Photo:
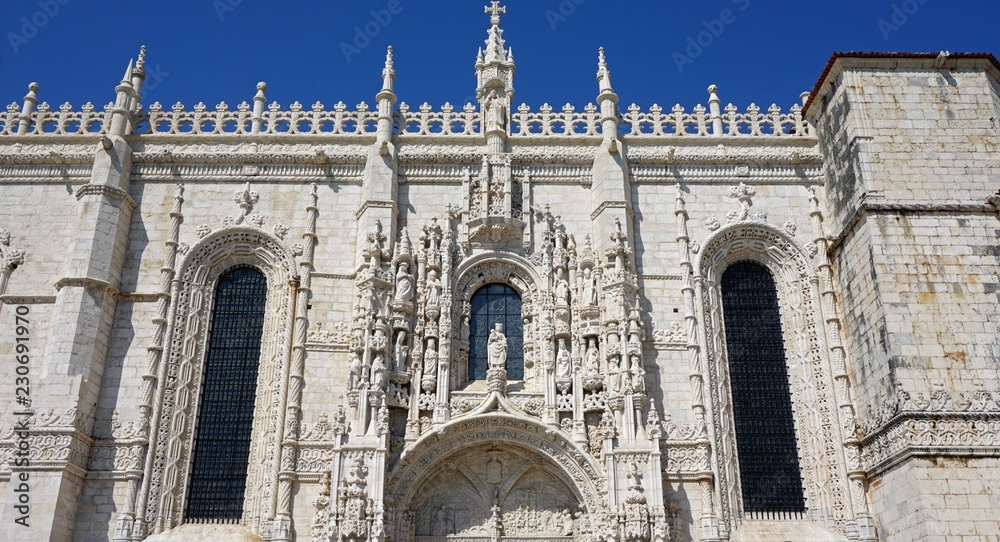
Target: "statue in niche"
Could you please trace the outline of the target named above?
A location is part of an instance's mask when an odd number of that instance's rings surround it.
[[[470,338],[470,316],[463,316],[461,322],[460,333],[459,337],[461,341],[469,342]]]
[[[599,352],[595,338],[590,338],[588,341],[588,346],[586,356],[586,361],[585,365],[587,374],[597,374],[600,372],[599,361]]]
[[[488,348],[488,364],[490,369],[505,369],[508,348],[507,339],[503,332],[501,323],[496,323],[494,328],[490,333],[487,346]]]
[[[622,382],[622,370],[619,356],[615,355],[608,359],[609,365],[608,369],[609,385],[610,391],[617,393],[621,392]]]
[[[598,302],[597,286],[596,281],[596,274],[595,276],[589,267],[584,272],[583,301],[589,306],[596,306]]]
[[[428,275],[427,284],[427,306],[437,306],[440,304],[441,294],[441,283],[437,271],[431,270]]]
[[[398,334],[394,346],[394,362],[393,371],[405,371],[407,368],[407,358],[409,354],[409,348],[406,344],[406,330],[401,330]]]
[[[384,387],[386,380],[386,367],[384,361],[384,356],[382,353],[378,353],[375,357],[371,370],[371,382],[372,388],[378,390]]]
[[[557,304],[565,306],[569,304],[569,287],[568,282],[564,279],[560,279],[557,283],[555,291],[556,295],[556,300]]]
[[[423,369],[424,375],[432,375],[436,374],[437,351],[436,344],[436,339],[432,337],[428,339],[427,347],[424,353]]]
[[[645,388],[645,372],[640,359],[638,356],[631,356],[632,382],[632,387],[635,392],[642,392]]]
[[[565,339],[559,339],[558,346],[558,351],[556,361],[556,377],[562,379],[570,377],[571,367],[571,357],[566,345]]]
[[[409,302],[413,297],[414,290],[413,287],[413,280],[408,271],[408,265],[404,263],[400,263],[396,275],[396,289],[394,299],[401,302]]]
[[[349,363],[349,380],[348,385],[351,390],[357,389],[360,385],[362,377],[362,363],[357,352],[351,352],[351,359]]]
[[[504,104],[495,90],[491,90],[488,95],[484,105],[486,131],[503,131],[506,129]]]

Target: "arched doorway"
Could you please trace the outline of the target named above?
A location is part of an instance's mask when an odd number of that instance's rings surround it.
[[[582,506],[572,490],[560,476],[538,460],[537,454],[518,447],[485,445],[473,447],[453,454],[437,468],[417,489],[418,501],[413,509],[413,529],[417,541],[444,538],[493,537],[496,532],[500,537],[571,540],[575,533]]]
[[[594,532],[602,532],[601,519],[606,513],[606,495],[599,491],[598,467],[571,442],[545,433],[545,428],[533,422],[502,414],[493,414],[454,422],[415,446],[392,470],[387,481],[392,501],[401,505],[393,540],[422,542],[508,540],[554,541],[591,540]]]

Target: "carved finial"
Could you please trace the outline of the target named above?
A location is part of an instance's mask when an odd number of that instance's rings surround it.
[[[500,19],[499,15],[502,13],[506,14],[506,6],[501,6],[498,0],[491,1],[491,6],[484,7],[484,13],[491,15],[491,25],[496,26],[500,25]]]
[[[385,65],[382,73],[383,77],[383,91],[392,91],[395,76],[392,46],[388,46],[387,49]]]
[[[135,66],[134,73],[135,75],[144,76],[145,74],[144,68],[146,61],[146,46],[142,44]]]
[[[255,101],[262,101],[266,102],[266,97],[265,93],[266,93],[268,87],[265,82],[259,82],[256,86],[257,92],[253,99]]]
[[[603,47],[599,47],[599,69],[606,69],[607,67],[606,60],[605,51]]]

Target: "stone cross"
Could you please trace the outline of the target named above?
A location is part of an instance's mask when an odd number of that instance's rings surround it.
[[[484,12],[491,15],[491,24],[494,26],[498,26],[500,22],[499,13],[506,13],[506,6],[501,6],[498,0],[491,1],[491,5],[484,8]]]

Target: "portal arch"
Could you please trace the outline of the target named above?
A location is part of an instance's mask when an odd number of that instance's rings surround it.
[[[602,532],[607,513],[607,492],[598,464],[566,436],[534,421],[500,413],[453,421],[424,436],[391,467],[386,483],[388,508],[400,511],[389,527],[394,540],[411,542],[425,536],[489,536],[499,519],[507,537],[530,531],[544,532],[546,537],[588,540],[592,534]]]

